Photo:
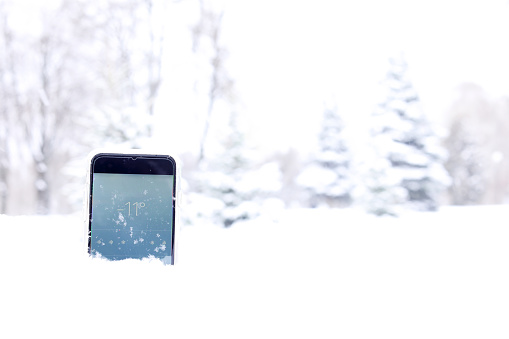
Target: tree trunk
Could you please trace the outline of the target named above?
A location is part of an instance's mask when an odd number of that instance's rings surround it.
[[[35,183],[37,202],[37,213],[45,215],[49,213],[50,201],[50,195],[47,174],[47,166],[45,161],[46,160],[42,159],[36,162],[36,179]]]
[[[0,169],[0,214],[6,214],[7,210],[8,193],[7,184],[7,168],[4,167],[6,166],[1,166]]]

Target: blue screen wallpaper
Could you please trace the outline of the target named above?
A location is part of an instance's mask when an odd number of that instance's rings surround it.
[[[99,254],[104,257],[113,260],[119,260],[129,258],[142,258],[152,256],[159,258],[166,258],[171,256],[173,217],[173,175],[117,174],[95,173],[93,177],[91,235],[91,253],[95,255]]]

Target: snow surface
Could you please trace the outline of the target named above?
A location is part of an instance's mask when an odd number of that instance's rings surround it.
[[[129,260],[114,262],[90,258],[83,254],[83,224],[77,216],[0,216],[0,338],[287,338],[507,338],[509,334],[509,231],[508,222],[509,206],[483,207],[447,207],[435,213],[408,212],[398,218],[377,218],[355,210],[299,209],[282,211],[280,215],[236,224],[228,229],[200,226],[186,226],[180,233],[178,266],[164,266],[161,262]]]

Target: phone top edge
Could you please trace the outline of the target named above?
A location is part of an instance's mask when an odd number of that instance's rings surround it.
[[[172,151],[166,147],[153,148],[143,149],[131,149],[111,147],[105,148],[97,148],[89,152],[88,156],[89,160],[98,155],[128,155],[151,156],[165,156],[174,157],[175,152]]]
[[[96,153],[91,160],[91,173],[131,174],[164,175],[176,175],[176,161],[172,156],[164,154],[126,153]]]
[[[160,158],[171,158],[173,157],[168,154],[151,153],[131,152],[127,153],[105,152],[102,152],[98,153],[94,153],[94,154],[92,158],[96,158],[105,156],[120,157],[146,157],[151,158],[149,157]]]
[[[109,157],[112,158],[132,158],[139,159],[137,158],[146,159],[166,159],[170,161],[175,164],[176,164],[176,162],[174,158],[170,155],[166,154],[158,154],[138,153],[97,153],[93,155],[91,159],[91,163],[92,163],[98,159],[103,158]]]

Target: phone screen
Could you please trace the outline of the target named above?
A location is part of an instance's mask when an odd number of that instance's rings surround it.
[[[118,260],[129,258],[139,258],[152,257],[161,258],[166,263],[173,264],[175,188],[175,161],[169,156],[144,156],[101,154],[94,157],[91,164],[91,170],[89,240],[89,253],[93,255],[99,254],[107,259]]]

